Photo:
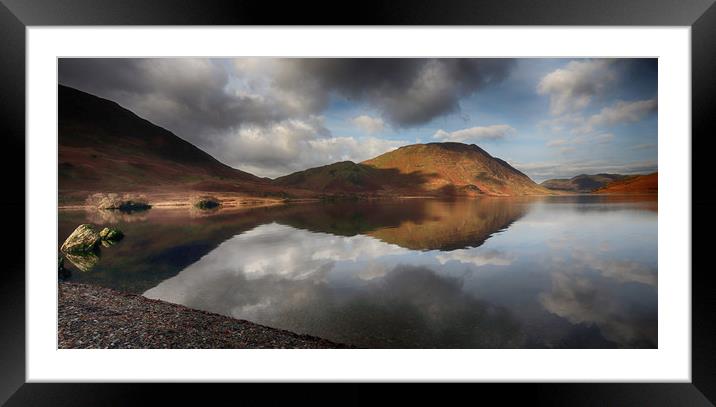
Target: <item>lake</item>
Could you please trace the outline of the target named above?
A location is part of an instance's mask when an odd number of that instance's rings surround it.
[[[59,211],[59,246],[80,222],[120,228],[127,236],[117,245],[102,249],[98,258],[66,260],[72,281],[109,287],[279,328],[361,347],[384,348],[657,348],[657,229],[658,207],[656,197],[561,196],[534,198],[492,198],[447,200],[417,199],[298,204],[240,210],[155,209],[131,214],[108,211]]]

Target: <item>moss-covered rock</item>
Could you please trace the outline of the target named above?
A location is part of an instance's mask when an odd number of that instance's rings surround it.
[[[120,240],[124,237],[123,232],[117,229],[113,228],[106,227],[100,231],[99,235],[102,241],[106,241],[115,242]]]
[[[99,234],[93,226],[89,224],[81,224],[71,234],[62,245],[60,249],[63,253],[70,254],[76,254],[89,253],[95,251],[101,239]]]

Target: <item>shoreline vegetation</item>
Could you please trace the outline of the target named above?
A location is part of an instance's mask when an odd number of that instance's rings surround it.
[[[303,335],[217,314],[193,309],[183,306],[97,286],[66,282],[60,282],[58,289],[58,349],[92,348],[193,349],[289,348],[294,349],[334,348],[349,348],[350,346],[308,335]]]

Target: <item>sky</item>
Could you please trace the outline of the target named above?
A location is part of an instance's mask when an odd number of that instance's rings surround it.
[[[492,155],[501,158],[539,182],[551,178],[566,178],[585,173],[647,173],[657,171],[657,59],[484,59],[254,58],[169,58],[131,59],[65,58],[59,60],[58,82],[116,102],[125,108],[187,140],[227,165],[261,176],[273,178],[304,169],[346,160],[359,162],[408,144],[451,141],[478,145]]]

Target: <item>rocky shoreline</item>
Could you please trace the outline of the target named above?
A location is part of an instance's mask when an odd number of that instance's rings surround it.
[[[60,281],[58,297],[58,348],[142,348],[146,349],[169,348],[177,349],[218,348],[297,348],[301,349],[316,348],[344,348],[348,346],[312,336],[299,334],[182,306],[101,287]]]

